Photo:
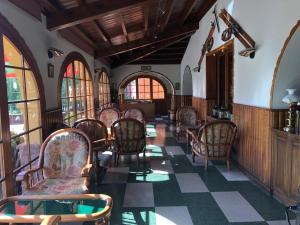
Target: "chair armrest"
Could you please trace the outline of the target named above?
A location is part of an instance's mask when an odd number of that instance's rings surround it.
[[[90,172],[93,166],[92,164],[88,164],[82,168],[81,175],[83,177],[89,177],[90,176]]]
[[[92,144],[97,144],[104,143],[105,144],[108,140],[104,138],[104,139],[97,140],[92,142]]]
[[[20,172],[19,174],[18,172],[17,179],[20,181],[24,181],[26,186],[24,187],[29,188],[30,188],[30,184],[29,179],[31,174],[35,172],[39,172],[38,171],[43,169],[40,167],[36,167],[38,168],[34,168],[30,170]]]

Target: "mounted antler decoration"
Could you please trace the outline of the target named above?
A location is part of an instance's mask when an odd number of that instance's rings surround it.
[[[214,42],[213,34],[215,30],[215,23],[212,22],[211,24],[211,28],[207,38],[204,44],[203,45],[201,53],[201,56],[198,62],[198,67],[194,68],[195,72],[197,71],[200,72],[201,64],[203,60],[206,53],[207,52],[208,52],[212,49]]]
[[[245,47],[246,48],[238,53],[242,56],[253,58],[254,58],[255,54],[255,42],[245,31],[235,20],[225,9],[222,9],[220,14],[219,15],[219,16],[224,22],[228,27],[222,34],[222,40],[224,41],[228,41],[231,37],[233,33]]]

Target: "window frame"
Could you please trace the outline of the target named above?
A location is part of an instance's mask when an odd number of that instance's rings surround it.
[[[136,99],[132,99],[133,100],[153,100],[151,101],[165,100],[166,98],[167,91],[166,87],[163,82],[156,77],[149,75],[139,75],[137,76],[133,76],[135,77],[131,78],[125,82],[122,86],[122,87],[124,90],[124,94],[125,96],[125,91],[127,86],[133,81],[135,80],[136,84]],[[138,80],[141,78],[146,78],[150,79],[150,99],[141,99],[139,96],[139,85]],[[157,82],[158,82],[158,84],[162,86],[164,94],[164,98],[153,98],[153,80]],[[124,95],[125,102],[126,101],[130,101],[131,99],[126,99]],[[145,91],[144,93],[146,93]],[[158,93],[160,93],[159,91]]]
[[[44,130],[43,131],[44,123],[45,99],[43,82],[37,63],[30,49],[16,29],[11,25],[7,19],[0,14],[0,62],[0,95],[1,93],[0,103],[1,107],[0,112],[0,133],[2,134],[2,138],[0,138],[0,146],[1,173],[0,184],[2,187],[2,197],[10,196],[15,194],[15,175],[23,168],[31,164],[35,159],[30,161],[26,164],[14,170],[14,167],[12,159],[12,152],[11,143],[12,139],[10,132],[9,109],[9,104],[7,90],[4,54],[3,35],[7,37],[7,38],[21,54],[28,64],[29,68],[32,73],[36,83],[39,96],[40,118],[41,126],[31,129],[27,127],[26,131],[13,137],[24,135],[30,136],[28,135],[36,130],[40,130],[40,136],[42,141]],[[30,102],[35,100],[33,99],[23,98],[22,102]],[[30,139],[27,144],[29,146]],[[28,117],[28,114],[24,115]]]
[[[86,119],[87,118],[94,118],[95,114],[94,92],[94,88],[93,77],[90,70],[89,66],[84,57],[80,53],[76,52],[70,52],[66,57],[60,69],[60,73],[58,81],[58,95],[57,93],[58,99],[58,106],[62,111],[62,98],[67,100],[71,98],[73,99],[73,115],[66,118],[65,119],[63,115],[63,122],[67,121],[68,125],[72,124],[71,123],[71,119],[74,119],[73,123],[74,122],[79,119],[84,115]],[[80,99],[84,98],[85,107],[85,111],[77,113],[77,108],[76,104],[77,100],[76,87],[76,80],[81,81],[84,81],[85,86],[84,90],[85,92],[83,96],[80,92],[79,100]],[[62,97],[62,85],[64,79],[73,81],[71,82],[72,88],[73,96],[68,95],[66,90],[66,97]],[[82,80],[81,78],[77,79],[75,77],[74,70],[75,72],[75,63],[76,61],[80,62],[84,67],[83,69],[83,73],[84,79]],[[65,75],[67,69],[70,64],[72,64],[72,78],[66,78]],[[92,90],[91,89],[91,94],[87,94],[87,82],[90,81]],[[88,109],[88,97],[91,97],[91,102],[92,106]],[[87,75],[90,75],[90,80],[87,80]],[[78,117],[80,114],[80,118]]]
[[[109,103],[111,103],[111,93],[110,84],[110,80],[107,70],[104,68],[103,67],[100,73],[99,72],[98,89],[99,106],[99,108]],[[106,89],[107,87],[109,91],[106,90],[106,93],[101,92],[100,90],[101,84],[106,84]],[[106,77],[108,81],[108,83],[101,83],[101,79],[103,76],[107,76]],[[105,98],[104,98],[103,94],[105,94],[108,100],[106,103],[101,104],[101,97],[103,101],[103,103]]]

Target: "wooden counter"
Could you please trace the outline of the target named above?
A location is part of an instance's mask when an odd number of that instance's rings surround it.
[[[290,205],[296,203],[298,198],[298,188],[300,185],[300,135],[290,134],[273,128],[272,133],[272,171],[272,182],[271,187],[275,194],[285,203]]]
[[[155,103],[145,102],[140,102],[138,103],[125,103],[120,105],[120,106],[121,111],[126,111],[127,109],[136,108],[140,109],[144,112],[145,118],[146,121],[153,120],[154,120],[155,116]]]

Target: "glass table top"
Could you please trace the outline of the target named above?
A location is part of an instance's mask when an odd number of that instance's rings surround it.
[[[106,202],[105,200],[95,199],[74,199],[66,200],[68,199],[60,200],[46,200],[11,200],[7,202],[0,206],[0,215],[54,215],[61,214],[59,215],[66,214],[91,214],[95,213],[100,212],[105,208]]]

